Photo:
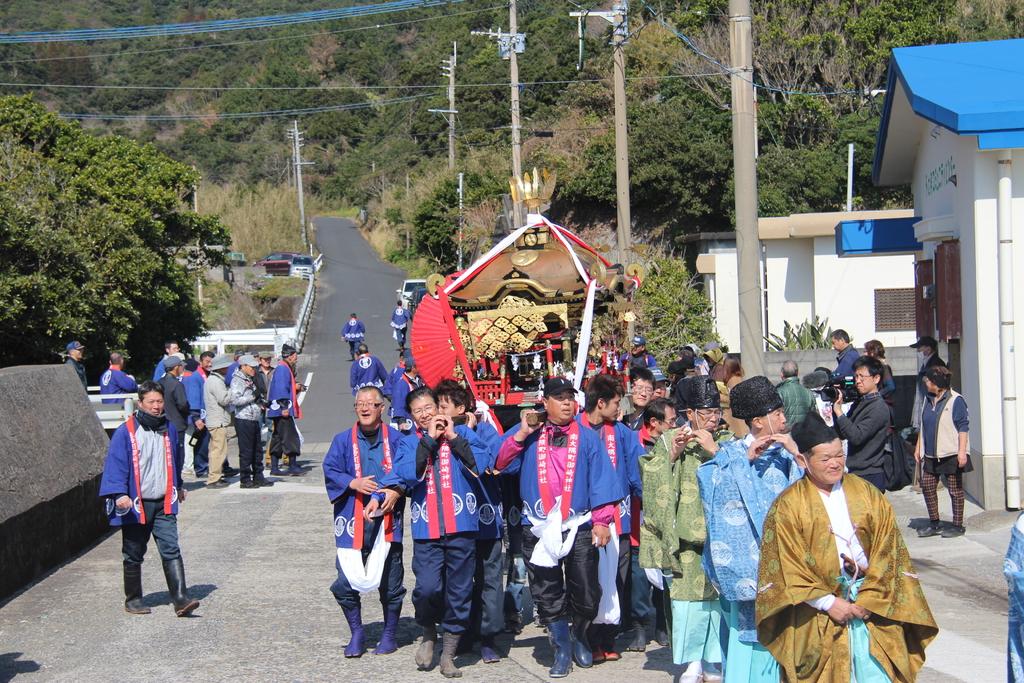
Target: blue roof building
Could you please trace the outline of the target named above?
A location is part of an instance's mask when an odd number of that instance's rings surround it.
[[[965,476],[967,492],[987,508],[1020,507],[1020,453],[1024,438],[1024,402],[1014,399],[1024,388],[1024,356],[1014,355],[1015,339],[1024,345],[1024,326],[1016,328],[1015,320],[1024,321],[1024,240],[1014,226],[1024,227],[1024,39],[899,48],[892,51],[885,104],[877,139],[873,169],[873,182],[883,186],[911,184],[914,200],[913,237],[923,245],[915,262],[917,333],[950,342],[950,359],[959,372],[953,384],[966,398],[971,411],[970,444],[975,471]]]

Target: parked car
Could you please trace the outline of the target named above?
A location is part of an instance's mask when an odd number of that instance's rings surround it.
[[[294,252],[275,252],[254,263],[254,266],[263,266],[268,275],[288,276],[291,272],[292,261],[295,257],[304,255]]]
[[[294,256],[292,259],[289,273],[291,277],[305,277],[312,278],[315,272],[315,268],[314,259],[310,256],[301,255],[303,256]]]
[[[416,309],[423,298],[426,294],[427,290],[425,285],[417,285],[410,296],[408,307],[411,317],[414,316]]]
[[[403,283],[402,287],[396,290],[396,292],[406,307],[409,307],[411,303],[413,293],[418,286],[425,286],[425,279],[405,279]]]

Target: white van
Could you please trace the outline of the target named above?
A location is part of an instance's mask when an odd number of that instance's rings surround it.
[[[417,286],[425,285],[425,279],[405,279],[401,288],[396,290],[396,293],[400,298],[404,306],[408,308],[411,301],[411,297]]]

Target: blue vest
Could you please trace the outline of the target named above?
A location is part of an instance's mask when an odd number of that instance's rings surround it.
[[[271,418],[280,417],[283,407],[291,408],[290,414],[294,416],[294,408],[291,404],[294,390],[294,378],[290,367],[286,362],[280,361],[274,370],[268,391],[268,400],[270,404],[266,415]],[[283,405],[274,405],[279,401],[288,401]]]
[[[485,473],[478,468],[480,475],[477,481],[479,490],[478,495],[478,530],[477,539],[482,540],[493,540],[502,538],[502,520],[503,516],[502,501],[499,475]],[[502,442],[502,438],[491,424],[480,422],[475,429],[476,434],[487,446],[491,455],[491,463],[496,460],[498,451]]]
[[[134,470],[132,449],[127,422],[116,429],[110,441],[101,480],[99,494],[100,498],[106,498],[106,512],[111,526],[123,526],[140,523],[139,513],[142,509],[142,501],[137,488]],[[178,492],[183,486],[181,475],[184,459],[183,449],[179,449],[177,443],[177,432],[174,426],[168,422],[167,429],[173,456],[172,499],[171,514],[178,514]],[[116,494],[126,494],[134,503],[125,513],[116,509],[115,501],[108,497]],[[142,428],[136,424],[136,429]]]
[[[427,473],[420,480],[416,476],[416,451],[421,438],[414,432],[402,438],[393,470],[384,480],[384,486],[397,484],[406,488],[410,503],[410,515],[413,540],[428,540],[432,538],[429,521],[432,516],[436,515],[442,535],[478,531],[479,494],[480,490],[475,476],[467,469],[453,452],[451,456],[451,469],[452,491],[451,505],[455,518],[455,528],[446,528],[442,512],[444,504],[440,478],[439,456],[434,458],[433,468],[437,494],[437,506],[434,510],[428,502],[427,489]],[[494,465],[487,445],[466,425],[459,425],[455,427],[456,433],[469,442],[475,458],[478,472]]]
[[[333,503],[334,532],[337,548],[354,548],[355,525],[365,523],[360,519],[355,519],[355,504],[358,494],[348,486],[355,477],[351,436],[351,428],[335,436],[325,456],[322,464],[328,497]],[[379,485],[386,476],[383,466],[384,453],[383,442],[379,433],[375,444],[371,446],[360,431],[357,435],[362,473],[364,477],[373,475]],[[402,543],[404,501],[404,497],[395,505],[392,542]],[[392,429],[388,431],[393,470],[402,434]],[[372,548],[372,539],[368,532],[371,525],[365,525],[363,548]],[[362,495],[364,505],[370,501],[371,495]]]
[[[570,514],[581,514],[599,506],[620,501],[625,497],[626,493],[606,454],[600,438],[592,429],[581,428],[576,468],[570,510]],[[524,451],[501,473],[506,474],[520,473],[520,494],[523,506],[521,522],[524,527],[532,525],[526,515],[528,508],[536,518],[544,518],[546,514],[540,493],[537,472],[537,443],[540,434],[539,430],[526,438]],[[516,431],[510,431],[506,439],[514,437]]]
[[[386,370],[382,362],[377,358],[368,354],[364,354],[358,357],[350,367],[350,385],[354,396],[361,387],[372,386],[383,389],[384,385],[388,378]]]
[[[615,422],[613,425],[616,443],[616,461],[615,470],[622,488],[626,495],[619,503],[618,508],[621,526],[617,531],[620,535],[630,533],[632,528],[632,512],[631,496],[642,497],[642,486],[639,468],[639,459],[644,453],[637,434],[621,422]],[[591,427],[585,415],[581,415],[576,418],[582,430],[589,430],[599,437],[602,447],[602,451],[607,456],[603,425],[597,429]],[[612,464],[609,456],[608,463]]]

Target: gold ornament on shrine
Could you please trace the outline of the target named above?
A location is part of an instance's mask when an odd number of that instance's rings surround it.
[[[553,194],[556,181],[556,174],[546,169],[540,171],[534,166],[532,173],[528,172],[524,173],[522,179],[514,176],[509,179],[509,183],[512,197],[514,202],[523,202],[531,213],[537,213],[541,206],[549,203]]]

